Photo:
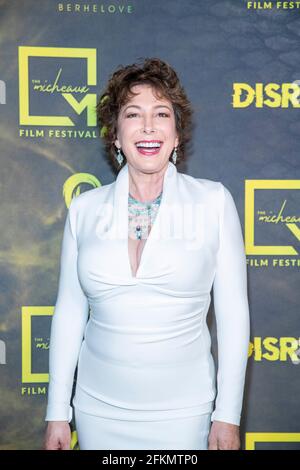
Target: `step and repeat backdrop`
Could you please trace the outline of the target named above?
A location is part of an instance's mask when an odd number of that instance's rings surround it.
[[[230,189],[236,203],[242,225],[248,266],[248,286],[251,321],[251,336],[241,428],[242,448],[246,450],[273,449],[300,449],[300,323],[299,319],[300,291],[299,277],[300,227],[299,199],[300,179],[299,149],[300,139],[300,1],[249,2],[242,0],[151,0],[111,1],[1,0],[0,5],[0,120],[1,156],[0,179],[1,204],[0,271],[0,449],[41,449],[44,435],[48,379],[49,333],[57,293],[61,242],[66,213],[72,198],[95,187],[113,182],[116,176],[107,158],[95,115],[95,105],[109,77],[119,65],[132,64],[140,58],[157,57],[168,62],[177,72],[193,105],[195,122],[192,145],[185,161],[177,170],[198,177],[220,181]],[[217,335],[212,302],[208,318],[214,355],[217,362]],[[76,423],[72,421],[72,448],[77,449]]]

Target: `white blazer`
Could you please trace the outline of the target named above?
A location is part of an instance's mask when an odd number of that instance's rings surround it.
[[[76,393],[73,404],[82,410],[100,416],[101,410],[97,403],[105,403],[112,410],[124,410],[135,419],[158,419],[163,416],[190,416],[212,411],[212,419],[239,425],[240,421],[249,343],[249,308],[247,294],[247,274],[244,244],[239,216],[231,193],[222,183],[179,173],[173,163],[169,162],[164,178],[162,198],[155,221],[143,250],[136,276],[132,275],[128,252],[128,194],[129,186],[128,163],[122,168],[114,182],[85,192],[73,199],[68,211],[63,235],[58,293],[51,328],[49,359],[49,384],[46,420],[72,420],[72,408],[70,404],[75,368],[78,362]],[[218,369],[217,374],[211,351],[211,339],[206,320],[212,289],[217,328],[218,352]],[[80,388],[93,398],[93,405],[88,410],[77,392]]]

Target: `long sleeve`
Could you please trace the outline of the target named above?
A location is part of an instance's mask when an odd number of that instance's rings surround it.
[[[77,273],[77,251],[76,228],[76,215],[73,198],[66,217],[61,250],[60,273],[57,298],[51,325],[49,356],[49,380],[47,409],[45,421],[66,421],[70,422],[72,419],[72,409],[70,402],[72,391],[75,371],[83,338],[85,328],[87,321],[89,308],[88,301],[81,287]]]
[[[211,421],[216,420],[239,425],[240,421],[243,400],[245,376],[248,358],[250,327],[249,308],[247,292],[247,270],[244,244],[239,216],[232,196],[228,189],[220,182],[222,189],[222,199],[220,219],[220,240],[216,271],[213,286],[214,308],[216,320],[218,352],[217,394],[214,412],[212,414]]]

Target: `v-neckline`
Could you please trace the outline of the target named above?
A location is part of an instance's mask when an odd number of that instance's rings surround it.
[[[157,219],[159,210],[160,210],[160,206],[162,201],[162,191],[159,196],[154,199],[155,202],[160,196],[160,200],[158,208],[153,222],[151,226],[150,231],[145,239],[143,238],[139,240],[135,239],[134,240],[134,241],[138,241],[140,243],[132,244],[132,248],[136,250],[135,254],[136,256],[136,261],[135,265],[138,267],[137,268],[134,275],[132,268],[130,256],[130,239],[129,235],[128,235],[128,258],[130,266],[132,278],[136,279],[141,264],[144,251],[149,240],[150,234],[152,233],[156,219]],[[130,195],[132,200],[134,198],[128,192],[128,203],[127,212],[129,215],[129,203]],[[147,204],[150,204],[154,201],[148,201]],[[129,230],[128,228],[128,234],[129,234]],[[139,257],[139,253],[140,251],[140,255]],[[168,167],[166,170],[167,171]]]
[[[139,277],[138,275],[141,269],[142,264],[145,257],[144,254],[146,249],[151,242],[153,237],[153,232],[157,227],[158,223],[158,219],[160,216],[161,211],[161,207],[164,202],[164,189],[162,191],[162,195],[159,207],[158,208],[155,218],[150,231],[143,246],[139,262],[134,276],[130,260],[129,249],[129,225],[127,222],[127,257],[131,278],[135,280]],[[168,170],[168,168],[167,168],[164,175],[163,188],[164,188],[165,184],[165,177]],[[129,204],[127,201],[127,220],[128,218],[128,208]]]
[[[131,270],[131,272],[132,278],[136,279],[137,278],[137,274],[141,263],[144,250],[153,227],[152,227],[148,236],[143,243],[143,245],[144,246],[140,247],[141,243],[141,240],[139,240],[140,244],[139,244],[134,245],[133,243],[132,249],[135,250],[137,268],[135,274],[133,273],[132,268],[130,256],[130,247],[129,249],[130,242],[130,238],[128,238],[128,258]],[[139,252],[140,248],[141,250],[140,256],[139,257]],[[138,261],[139,259],[139,263]]]
[[[148,257],[155,238],[159,240],[159,233],[161,221],[166,204],[168,204],[171,197],[174,199],[176,190],[174,184],[176,180],[177,168],[170,160],[164,174],[161,201],[154,221],[142,251],[140,260],[135,275],[133,275],[129,254],[129,241],[128,206],[129,182],[128,163],[126,163],[120,171],[115,182],[114,191],[114,205],[113,216],[115,225],[115,229],[122,238],[122,251],[123,255],[125,272],[126,276],[130,281],[135,282],[142,276],[145,270],[147,258]],[[173,186],[171,185],[172,180]]]

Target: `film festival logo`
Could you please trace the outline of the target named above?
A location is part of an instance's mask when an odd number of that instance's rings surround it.
[[[31,384],[45,383],[49,382],[48,364],[49,352],[49,335],[52,315],[54,311],[54,307],[46,306],[22,306],[22,384],[22,395],[35,395],[46,394],[46,386],[34,386]]]
[[[40,306],[22,306],[22,384],[21,393],[23,396],[28,395],[32,396],[47,395],[47,389],[45,385],[41,385],[49,382],[48,364],[49,352],[49,332],[45,336],[45,331],[50,332],[51,319],[54,312],[54,307]],[[77,435],[76,431],[72,431],[71,448],[76,450],[77,442]]]
[[[282,256],[298,256],[300,249],[300,227],[299,229],[300,216],[298,212],[294,212],[300,207],[296,200],[299,196],[300,180],[245,180],[245,247],[247,255],[270,255],[275,257]],[[273,266],[290,266],[299,265],[299,258],[282,259],[278,258],[273,258]],[[275,244],[277,234],[281,244]],[[262,244],[256,241],[258,237],[265,242]],[[258,206],[257,199],[260,198],[259,209],[256,210],[255,206]],[[266,244],[266,239],[273,243]],[[268,266],[268,260],[265,260]]]
[[[19,46],[19,126],[31,126],[30,129],[19,128],[20,136],[29,137],[70,137],[97,137],[96,130],[86,128],[97,127],[96,109],[97,95],[90,90],[97,85],[97,64],[96,49],[88,48],[33,47]],[[84,120],[83,130],[73,129],[81,120]],[[37,129],[38,126],[44,126],[47,128]],[[56,129],[62,127],[66,129]]]

